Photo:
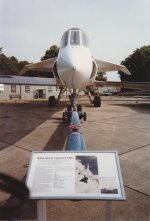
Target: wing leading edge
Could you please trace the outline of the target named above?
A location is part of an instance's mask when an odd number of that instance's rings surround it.
[[[131,75],[130,71],[123,65],[114,64],[109,62],[104,61],[96,59],[94,60],[96,61],[98,68],[98,72],[102,72],[117,71],[121,71],[127,74],[127,75]]]
[[[20,75],[24,75],[27,71],[31,70],[36,71],[51,72],[52,72],[52,70],[54,63],[55,62],[57,58],[56,57],[54,58],[49,59],[45,60],[44,60],[40,62],[27,65],[25,65],[25,67],[20,71]]]

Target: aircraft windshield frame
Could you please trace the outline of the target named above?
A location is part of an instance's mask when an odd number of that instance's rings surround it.
[[[70,45],[77,45],[75,46],[80,45],[80,34],[78,30],[71,30],[70,39]]]
[[[62,48],[68,46],[82,46],[88,48],[89,46],[89,40],[87,34],[81,29],[70,29],[66,31],[63,35],[60,43],[60,47]]]
[[[68,43],[69,33],[67,30],[62,37],[60,45],[60,47],[66,47]]]
[[[89,47],[89,41],[88,37],[84,31],[82,29],[81,33],[82,31],[82,45],[85,47]]]

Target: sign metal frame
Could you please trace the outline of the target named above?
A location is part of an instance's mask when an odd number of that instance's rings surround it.
[[[83,194],[77,195],[66,195],[68,194],[61,196],[48,195],[46,196],[35,196],[33,197],[31,193],[30,199],[45,200],[50,200],[54,199],[65,200],[67,199],[72,200],[88,200],[86,199],[95,200],[119,200],[126,200],[125,192],[124,189],[123,180],[121,172],[119,160],[118,153],[117,151],[78,151],[39,151],[33,151],[31,157],[28,171],[26,181],[27,186],[29,187],[29,185],[31,177],[31,172],[34,166],[33,159],[38,153],[38,155],[47,154],[56,154],[56,156],[62,154],[62,153],[67,155],[71,153],[72,153],[76,156],[77,155],[83,155],[83,156],[87,154],[99,154],[110,153],[114,154],[115,158],[116,166],[118,177],[117,177],[119,182],[120,194],[115,196],[115,194],[108,194],[106,197],[106,194],[92,195],[86,194],[88,195]],[[31,192],[33,191],[31,190],[30,190]]]

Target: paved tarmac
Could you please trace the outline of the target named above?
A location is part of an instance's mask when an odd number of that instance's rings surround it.
[[[111,220],[116,221],[150,221],[150,103],[140,102],[138,103],[130,98],[125,98],[103,97],[102,108],[95,108],[91,106],[86,98],[82,98],[79,103],[83,104],[83,108],[87,113],[87,121],[82,123],[83,131],[86,144],[88,150],[118,150],[122,174],[124,182],[127,201],[115,201],[111,202]],[[66,131],[67,127],[62,121],[62,113],[68,100],[63,99],[56,108],[47,108],[47,102],[11,103],[0,103],[0,171],[8,174],[21,180],[25,179],[32,150],[63,150],[65,145]],[[49,200],[47,203],[47,221],[103,221],[109,219],[108,207],[109,202],[97,200],[85,200],[76,202],[67,200]],[[27,221],[36,220],[36,201],[30,201],[19,210],[16,218]],[[13,203],[13,198],[6,194],[0,192],[0,203],[4,202]],[[10,220],[6,217],[0,219],[1,220]]]

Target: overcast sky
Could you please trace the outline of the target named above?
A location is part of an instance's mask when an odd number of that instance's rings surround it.
[[[35,62],[39,61],[49,47],[54,44],[59,45],[61,37],[65,30],[72,27],[82,28],[86,32],[89,37],[91,46],[92,55],[96,58],[116,63],[119,63],[131,54],[132,54],[135,49],[141,47],[141,46],[150,44],[150,0],[0,0],[0,47],[3,47],[3,52],[8,56],[14,56],[20,60],[27,60],[30,62]],[[116,74],[110,74],[110,80],[117,80]]]

